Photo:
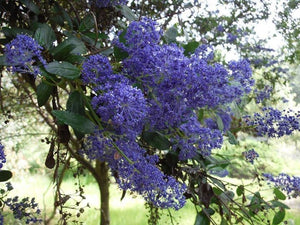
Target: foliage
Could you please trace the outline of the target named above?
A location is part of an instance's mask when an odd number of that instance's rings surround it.
[[[268,9],[270,2],[262,1],[257,7],[255,1],[219,1],[218,6],[226,6],[227,12],[222,12],[209,9],[193,13],[205,3],[179,1],[77,1],[72,4],[67,1],[0,1],[5,11],[2,17],[3,30],[1,65],[13,84],[28,96],[29,106],[36,110],[51,130],[47,139],[49,149],[45,162],[46,167],[53,170],[56,189],[54,209],[59,208],[62,223],[66,224],[71,215],[63,211],[71,196],[60,193],[60,187],[66,170],[71,168],[72,159],[76,159],[79,172],[84,167],[94,176],[101,192],[101,224],[109,224],[108,203],[108,170],[124,192],[134,192],[143,196],[150,209],[150,225],[158,222],[158,208],[168,208],[181,209],[188,198],[194,205],[197,212],[195,224],[215,224],[218,220],[222,224],[242,223],[246,221],[251,224],[269,224],[264,213],[274,213],[272,224],[279,224],[284,220],[286,207],[280,200],[285,200],[285,194],[280,189],[289,193],[299,193],[299,179],[282,173],[279,178],[257,171],[252,177],[260,185],[264,177],[275,183],[273,199],[266,199],[259,190],[252,191],[242,184],[231,184],[226,181],[227,170],[235,156],[227,156],[221,148],[224,144],[239,145],[238,134],[241,130],[255,136],[280,137],[299,130],[299,113],[288,110],[283,112],[265,105],[279,100],[272,97],[277,85],[286,84],[288,80],[287,71],[281,67],[281,61],[274,57],[273,50],[261,45],[264,41],[254,39],[250,24],[269,17]],[[246,162],[254,165],[259,154],[253,149],[246,149],[243,154]],[[247,106],[254,103],[260,111],[251,116],[247,111]],[[3,113],[16,109],[7,107],[1,97],[1,109]],[[238,55],[241,59],[228,61],[230,51]],[[16,199],[7,201],[7,205],[18,204]],[[83,188],[79,187],[79,196],[83,198]],[[24,205],[36,207],[25,199]],[[191,20],[182,15],[189,12]]]

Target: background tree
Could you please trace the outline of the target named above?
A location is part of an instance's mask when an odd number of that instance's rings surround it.
[[[286,206],[279,201],[286,197],[279,189],[286,191],[289,195],[298,196],[299,192],[298,178],[284,174],[276,178],[269,174],[254,173],[257,183],[261,182],[263,176],[278,186],[274,191],[274,199],[268,201],[258,192],[253,192],[242,185],[234,186],[225,182],[222,177],[227,175],[226,168],[231,161],[216,150],[226,142],[237,146],[237,133],[241,131],[263,136],[280,137],[299,129],[299,113],[279,111],[265,106],[280,99],[273,97],[277,86],[286,84],[289,78],[274,50],[264,46],[265,40],[257,40],[253,28],[256,23],[269,17],[270,1],[218,1],[213,9],[205,1],[73,1],[7,1],[1,0],[1,20],[3,37],[1,41],[1,64],[4,72],[2,79],[9,79],[19,93],[1,86],[1,110],[7,117],[14,111],[24,112],[23,108],[11,103],[17,99],[22,99],[21,105],[35,110],[49,128],[49,148],[45,164],[49,168],[53,168],[56,185],[55,208],[60,208],[63,223],[67,223],[69,216],[63,209],[68,197],[60,192],[60,186],[71,161],[75,159],[79,168],[87,169],[98,183],[101,197],[101,224],[109,224],[109,182],[110,172],[122,189],[137,192],[145,198],[153,215],[149,223],[156,223],[156,208],[181,208],[188,198],[195,204],[197,212],[196,224],[223,223],[268,223],[261,212],[275,212],[272,224],[279,224],[284,218]],[[261,114],[243,117],[247,112],[247,106],[254,103],[263,110]],[[245,160],[253,164],[258,155],[253,148],[244,153]],[[295,31],[292,27],[284,28],[278,25],[284,34]],[[227,59],[233,55],[242,59],[234,62]],[[245,199],[248,194],[251,200]]]

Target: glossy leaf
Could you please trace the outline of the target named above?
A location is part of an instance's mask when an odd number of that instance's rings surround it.
[[[38,15],[39,13],[40,15],[40,11],[38,6],[31,0],[21,0],[21,1],[29,10]]]
[[[167,43],[174,42],[175,42],[178,35],[178,33],[177,28],[173,27],[170,28],[165,32],[164,37]]]
[[[285,211],[286,210],[282,209],[279,211],[274,215],[272,225],[277,225],[279,224],[284,220],[285,216]]]
[[[54,59],[60,61],[65,61],[63,60],[69,61],[67,60],[71,53],[76,47],[76,45],[72,43],[68,43],[65,41],[64,41],[54,48],[51,49],[50,53],[52,54]]]
[[[128,6],[124,5],[122,5],[121,7],[120,5],[120,10],[123,16],[131,22],[132,21],[137,20],[137,18],[135,14],[133,12]]]
[[[65,111],[53,110],[52,113],[59,121],[72,127],[73,129],[85,134],[93,133],[95,131],[96,125],[91,121],[82,115],[75,113],[67,111]]]
[[[240,196],[244,193],[244,185],[239,185],[237,189],[236,190],[237,195]]]
[[[54,41],[56,40],[56,36],[54,32],[50,26],[46,24],[39,24],[34,36],[34,38],[39,44],[47,49],[48,49],[52,46]]]
[[[142,135],[142,139],[146,142],[151,146],[158,149],[162,150],[166,150],[170,148],[170,143],[168,139],[162,134],[158,132],[144,132]]]
[[[42,81],[37,87],[37,92],[36,90],[37,98],[37,99],[39,107],[43,106],[48,100],[53,90],[53,86],[50,85]]]
[[[237,145],[238,143],[238,141],[234,135],[229,131],[226,132],[226,133],[228,137],[228,142],[233,145]]]
[[[79,77],[80,75],[80,70],[75,66],[68,62],[59,62],[55,61],[46,65],[45,68],[47,72],[58,75],[58,76],[63,77],[67,79],[75,79]]]
[[[7,170],[0,170],[0,182],[4,182],[9,180],[12,176],[12,172]]]
[[[82,32],[87,31],[93,28],[94,26],[94,19],[92,15],[93,14],[89,14],[85,16],[82,20],[79,26],[79,31]]]
[[[210,224],[210,220],[209,219],[202,210],[199,214],[198,212],[196,218],[194,225],[208,225]]]
[[[277,188],[274,188],[273,192],[275,195],[277,199],[284,200],[286,199],[286,195]]]
[[[184,54],[187,56],[194,53],[197,47],[199,47],[199,42],[195,41],[190,41],[192,42],[187,43],[189,44],[183,45],[184,51],[185,49]]]

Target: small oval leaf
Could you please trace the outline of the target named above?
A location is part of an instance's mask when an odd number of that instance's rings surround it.
[[[72,127],[73,129],[85,134],[93,133],[95,131],[96,125],[91,121],[87,118],[82,115],[76,113],[65,111],[53,110],[52,113],[59,121],[64,123]]]
[[[45,66],[46,71],[52,74],[55,74],[64,78],[73,80],[74,79],[79,78],[80,74],[80,70],[75,66],[68,62],[64,62],[66,61],[60,62],[55,61],[50,63]]]

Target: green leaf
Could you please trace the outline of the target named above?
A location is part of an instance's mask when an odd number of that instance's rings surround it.
[[[53,110],[52,113],[59,121],[65,124],[70,126],[75,130],[84,134],[87,134],[92,133],[95,131],[96,125],[91,121],[82,115],[75,113],[67,111],[65,111]]]
[[[7,66],[6,59],[5,55],[1,56],[0,57],[0,66],[6,66],[6,64]]]
[[[5,170],[0,170],[0,182],[4,182],[8,180],[12,177],[12,175],[11,171]]]
[[[213,189],[214,194],[219,196],[220,195],[224,192],[220,189],[221,188],[215,187],[211,188]]]
[[[274,188],[273,192],[275,195],[277,199],[284,200],[286,199],[286,195],[277,188]]]
[[[132,21],[137,20],[137,17],[136,16],[131,9],[127,6],[125,5],[121,5],[123,6],[118,7],[122,15],[131,22]]]
[[[82,20],[79,26],[79,31],[82,32],[87,31],[93,28],[94,28],[94,19],[92,15],[93,14],[89,14],[85,16]]]
[[[237,195],[240,196],[244,193],[244,185],[239,185],[237,189],[236,190]]]
[[[85,115],[84,100],[83,96],[77,91],[75,91],[70,94],[68,99],[66,109],[67,107],[67,111],[79,114],[84,116]],[[84,134],[79,131],[75,129],[74,128],[74,132],[78,139],[82,139],[84,136]]]
[[[224,130],[224,126],[222,118],[217,114],[216,115],[216,119],[217,125],[219,130],[223,131]]]
[[[208,225],[210,224],[210,220],[209,219],[202,210],[199,214],[198,212],[196,218],[194,225]]]
[[[39,8],[33,1],[29,0],[21,0],[21,1],[29,10],[33,12],[37,15],[41,13],[40,12]]]
[[[51,49],[50,52],[52,54],[54,59],[58,61],[62,61],[66,60],[67,62],[67,60],[70,55],[72,50],[73,51],[76,47],[76,45],[71,43],[66,43],[68,42],[64,41],[54,48]]]
[[[228,142],[233,145],[238,145],[238,141],[234,135],[229,131],[226,132],[226,133],[228,137]]]
[[[51,49],[49,48],[54,44],[52,43],[56,40],[56,36],[53,30],[49,25],[45,24],[39,24],[37,29],[35,32],[34,38],[39,44],[47,49]]]
[[[290,207],[285,204],[281,202],[276,200],[272,200],[272,202],[271,200],[272,206],[277,207],[285,208],[286,209],[290,209]]]
[[[225,221],[227,220],[222,217],[222,220],[220,225],[228,225],[227,221]]]
[[[282,209],[281,210],[277,212],[274,216],[273,220],[272,225],[277,225],[279,224],[284,220],[285,216],[285,211],[286,210]]]
[[[87,53],[87,49],[84,43],[79,39],[73,36],[69,37],[67,40],[63,41],[67,44],[72,44],[76,46],[70,53],[76,55],[81,55]]]
[[[68,62],[59,62],[55,61],[50,63],[45,66],[46,71],[50,73],[55,74],[64,78],[73,80],[74,79],[79,78],[80,74],[80,70],[75,66]]]
[[[185,48],[184,54],[187,56],[195,52],[195,51],[199,46],[199,42],[195,41],[190,41],[192,42],[187,43],[189,44],[183,45],[184,50]]]
[[[169,149],[171,144],[170,143],[167,137],[166,137],[162,134],[158,132],[143,132],[142,137],[142,139],[146,142],[151,146],[153,147],[161,150],[165,150]]]
[[[39,107],[43,106],[48,100],[53,90],[53,86],[50,85],[42,81],[37,87],[37,92],[36,90],[38,105]]]
[[[165,32],[164,37],[167,43],[174,42],[175,42],[178,35],[178,33],[177,28],[175,28],[174,26],[170,28]]]

